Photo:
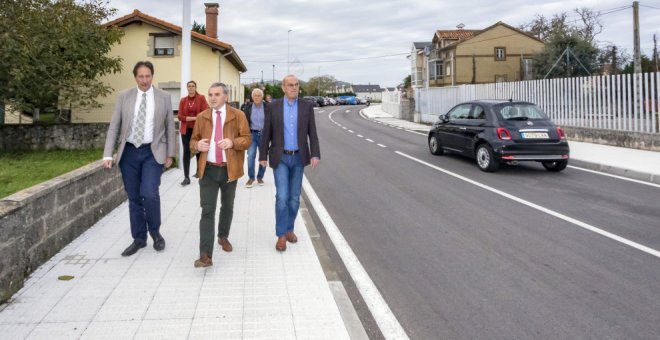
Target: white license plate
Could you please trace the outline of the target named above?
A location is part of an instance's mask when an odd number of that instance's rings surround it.
[[[546,132],[525,132],[521,133],[522,138],[527,139],[548,139],[549,137],[548,133]]]

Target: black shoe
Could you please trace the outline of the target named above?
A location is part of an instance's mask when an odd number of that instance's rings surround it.
[[[153,233],[149,232],[154,242],[153,246],[156,251],[160,251],[164,250],[165,246],[165,241],[161,234],[158,232]]]
[[[146,246],[146,242],[142,241],[134,240],[132,244],[123,251],[121,255],[124,256],[130,256],[134,254],[140,249],[145,247]]]
[[[185,178],[181,183],[182,186],[189,185],[191,182],[189,178]]]
[[[196,172],[193,176],[194,178],[198,178],[198,172]]]

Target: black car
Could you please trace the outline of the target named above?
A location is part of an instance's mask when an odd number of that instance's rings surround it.
[[[304,96],[303,99],[308,101],[314,105],[314,107],[318,107],[320,106],[316,98],[317,97],[311,96]]]
[[[441,155],[446,151],[455,152],[475,159],[480,169],[489,172],[495,172],[502,162],[535,161],[540,162],[547,170],[557,172],[566,168],[569,157],[569,146],[563,130],[555,125],[547,115],[535,104],[529,102],[506,100],[479,100],[458,104],[446,114],[441,115],[429,132],[428,141],[430,152],[435,155]]]

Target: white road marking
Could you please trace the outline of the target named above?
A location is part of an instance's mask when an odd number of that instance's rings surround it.
[[[346,267],[361,295],[379,327],[383,335],[387,339],[409,339],[405,331],[398,321],[366,271],[326,209],[305,176],[303,176],[303,188],[314,210],[317,214],[325,229],[329,237]]]
[[[374,142],[374,141],[370,139],[366,139],[366,141],[368,141],[372,143]]]
[[[637,249],[649,254],[660,258],[660,251],[650,248],[635,242],[593,226],[555,211],[530,202],[502,191],[473,180],[463,176],[439,167],[396,150],[395,153],[414,161],[469,183],[522,204],[550,215],[576,225],[580,227]]]
[[[363,138],[364,136],[360,134],[357,134],[358,137]]]
[[[341,127],[345,130],[347,130],[347,127],[343,126]]]
[[[579,167],[570,165],[567,166],[569,167],[578,170],[596,174],[609,177],[616,178],[618,179],[646,185],[658,188],[660,188],[660,185],[651,182],[647,182],[639,180],[624,177],[616,175],[606,173],[594,170]]]
[[[376,144],[379,146],[383,148],[386,148],[386,146],[382,144]]]
[[[346,110],[345,113],[350,113],[350,110]]]
[[[353,133],[355,132],[352,130],[348,130],[348,132]]]

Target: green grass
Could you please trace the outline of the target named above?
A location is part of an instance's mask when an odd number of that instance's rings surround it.
[[[94,149],[90,150],[63,150],[41,151],[13,152],[0,152],[0,199],[24,189],[43,182],[93,162],[102,158],[102,150]]]

